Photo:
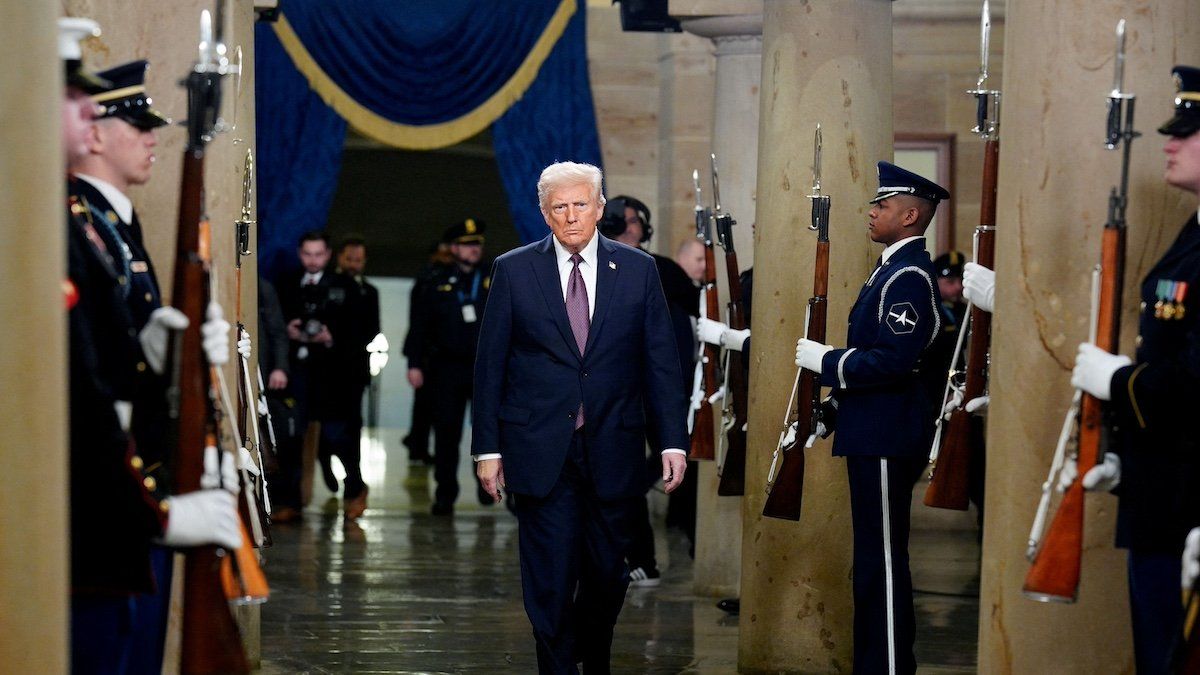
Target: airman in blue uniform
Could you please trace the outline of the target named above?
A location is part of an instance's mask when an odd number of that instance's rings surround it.
[[[933,422],[919,372],[920,363],[941,331],[941,312],[935,272],[923,237],[940,201],[950,198],[948,192],[937,184],[888,162],[878,162],[879,187],[870,212],[868,227],[872,240],[886,247],[849,313],[847,348],[836,348],[802,338],[797,342],[797,365],[821,374],[821,384],[832,388],[822,424],[835,433],[833,455],[846,457],[853,521],[854,673],[914,673],[916,666],[914,654],[915,622],[908,558],[909,513],[912,489],[923,467],[932,440]]]

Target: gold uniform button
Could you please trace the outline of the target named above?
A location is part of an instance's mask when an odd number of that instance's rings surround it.
[[[1147,303],[1143,300],[1140,304],[1140,311],[1144,311],[1147,307]]]
[[[134,469],[139,470],[143,469],[144,464],[143,460],[139,456],[135,455],[130,458],[130,464]]]
[[[144,478],[143,483],[144,487],[149,491],[154,491],[156,488],[156,480],[152,477],[148,476]]]
[[[145,301],[149,303],[150,302],[152,302],[152,295],[150,292],[146,292],[144,296]]]
[[[118,278],[118,280],[119,284],[123,286],[127,284],[127,280],[125,276],[121,274]]]
[[[147,365],[144,361],[139,361],[137,364],[136,369],[137,367],[138,372],[145,372]]]
[[[165,513],[169,512],[170,505],[168,500],[160,501],[158,507],[161,512]]]
[[[1135,339],[1135,347],[1140,348],[1143,342],[1143,339],[1141,335],[1137,335]]]

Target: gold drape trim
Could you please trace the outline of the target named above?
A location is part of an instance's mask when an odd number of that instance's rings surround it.
[[[329,77],[311,56],[282,13],[273,25],[277,36],[296,67],[307,79],[311,87],[322,99],[359,132],[379,142],[399,148],[417,150],[431,150],[456,144],[482,131],[518,101],[536,78],[541,66],[563,33],[576,8],[575,0],[562,0],[544,30],[512,77],[485,101],[474,109],[450,121],[426,125],[409,125],[388,120],[357,102]]]

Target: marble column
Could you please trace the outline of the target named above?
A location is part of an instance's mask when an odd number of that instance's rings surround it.
[[[686,32],[712,39],[715,45],[716,73],[713,109],[713,133],[711,150],[717,157],[722,206],[738,222],[734,229],[734,244],[740,270],[750,269],[754,260],[752,225],[755,219],[755,195],[758,154],[759,96],[762,55],[762,14],[702,17],[683,21]],[[716,462],[697,463],[699,472],[694,580],[694,589],[697,594],[736,598],[739,591],[741,538],[742,532],[741,497],[717,497],[718,476]],[[717,248],[717,276],[722,300],[727,303],[729,296],[724,251]],[[706,199],[710,204],[712,197],[709,163],[705,162],[701,172]]]
[[[0,73],[0,87],[6,94],[4,124],[0,126],[0,175],[5,188],[0,199],[0,288],[0,321],[6,326],[4,347],[0,352],[0,389],[5,403],[0,407],[0,429],[4,429],[3,456],[6,488],[0,492],[0,618],[0,664],[9,672],[66,672],[68,668],[68,501],[66,405],[65,395],[67,378],[66,321],[62,283],[65,276],[64,160],[60,142],[60,110],[63,95],[62,68],[56,49],[58,7],[53,3],[32,2],[7,4],[0,22],[0,58],[6,66]]]
[[[803,330],[805,304],[812,290],[815,235],[805,228],[809,222],[814,128],[819,121],[823,130],[823,187],[832,198],[828,341],[835,346],[846,342],[846,316],[880,249],[866,235],[868,201],[876,189],[875,161],[892,158],[892,8],[885,0],[768,0],[764,3],[763,60],[758,163],[754,342],[750,357],[750,419],[765,421],[750,425],[742,557],[741,609],[738,665],[741,672],[846,672],[852,667],[851,526],[845,462],[832,457],[828,440],[808,450],[802,518],[799,523],[762,518],[765,481],[795,375],[794,343]]]
[[[1026,540],[1071,392],[1069,381],[1077,345],[1088,337],[1090,271],[1097,264],[1109,189],[1119,181],[1121,155],[1104,149],[1105,97],[1112,87],[1115,27],[1119,18],[1128,19],[1125,89],[1138,95],[1136,128],[1147,135],[1134,141],[1129,183],[1128,240],[1120,351],[1132,355],[1139,299],[1136,288],[1196,205],[1195,197],[1163,184],[1163,138],[1152,131],[1171,115],[1174,87],[1169,71],[1175,63],[1200,63],[1200,6],[1194,0],[1134,1],[1009,3],[1004,66],[996,248],[997,290],[993,333],[987,476],[979,630],[979,671],[984,673],[1069,672],[1130,672],[1134,670],[1125,573],[1125,552],[1113,548],[1115,497],[1105,494],[1087,496],[1081,584],[1076,604],[1043,604],[1023,598],[1021,590],[1029,565],[1025,558]]]

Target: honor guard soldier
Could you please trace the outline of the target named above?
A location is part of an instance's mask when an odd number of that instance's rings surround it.
[[[436,485],[432,514],[451,515],[459,492],[457,476],[466,403],[472,398],[474,364],[479,332],[479,323],[489,293],[490,277],[487,266],[481,265],[486,225],[470,218],[449,227],[442,236],[453,257],[453,263],[437,271],[426,286],[424,296],[414,307],[420,312],[414,316],[406,346],[409,350],[409,381],[415,388],[428,387],[432,406],[435,441],[434,460]],[[477,496],[481,504],[493,504],[492,498],[479,487]]]
[[[796,364],[820,374],[821,384],[833,388],[831,399],[823,408],[823,427],[836,432],[832,454],[846,457],[853,521],[854,670],[865,673],[914,673],[916,666],[914,654],[915,622],[908,558],[909,513],[912,487],[925,465],[934,430],[919,372],[920,363],[941,330],[941,311],[934,270],[923,237],[939,202],[951,196],[944,188],[914,173],[883,161],[878,163],[879,187],[869,214],[868,230],[872,240],[886,247],[849,313],[848,347],[839,349],[802,338],[797,343]]]
[[[1200,225],[1194,212],[1171,246],[1143,278],[1135,359],[1111,354],[1087,343],[1080,344],[1071,384],[1109,403],[1116,441],[1101,461],[1082,478],[1087,490],[1118,490],[1116,546],[1128,549],[1128,571],[1136,666],[1139,673],[1168,673],[1171,648],[1183,619],[1176,579],[1180,578],[1180,555],[1188,529],[1200,523],[1200,455],[1197,451],[1200,426],[1196,413],[1200,392],[1200,325],[1195,290],[1200,283]],[[1196,196],[1200,192],[1200,69],[1178,65],[1173,71],[1179,90],[1174,100],[1176,114],[1157,130],[1167,136],[1165,182]],[[1189,537],[1192,560],[1200,550],[1200,539]],[[1190,588],[1195,575],[1184,584]]]
[[[222,489],[205,490],[178,497],[156,498],[157,484],[130,433],[130,418],[145,366],[141,336],[127,300],[130,284],[125,250],[105,233],[105,224],[97,222],[92,205],[84,195],[69,194],[67,205],[68,276],[64,283],[69,330],[70,378],[71,572],[72,665],[75,672],[157,672],[161,667],[142,658],[144,623],[137,620],[138,600],[166,586],[151,566],[150,548],[154,540],[177,547],[211,543],[234,547],[242,542],[234,496]],[[100,112],[86,94],[104,94],[113,84],[82,69],[79,39],[100,34],[97,24],[85,18],[60,19],[59,51],[66,67],[63,140],[67,164],[72,165],[87,155],[96,134],[92,119]],[[227,323],[205,340],[208,359],[216,364],[228,359]]]

